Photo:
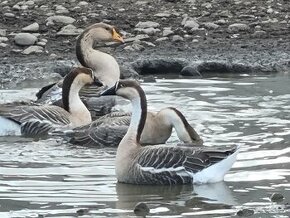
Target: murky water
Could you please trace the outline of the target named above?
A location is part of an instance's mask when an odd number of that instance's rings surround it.
[[[43,141],[33,141],[26,139],[12,137],[8,138],[0,137],[0,217],[62,217],[134,217],[133,209],[137,202],[146,202],[150,208],[150,217],[233,217],[240,208],[249,208],[254,210],[256,217],[289,217],[290,209],[286,204],[290,199],[290,75],[255,76],[239,75],[239,77],[202,79],[162,79],[154,83],[147,83],[142,85],[147,94],[150,109],[157,109],[167,106],[174,106],[180,109],[203,137],[206,146],[237,144],[242,146],[236,164],[225,178],[225,182],[216,184],[196,186],[187,185],[170,187],[140,186],[117,184],[114,174],[114,160],[116,149],[107,149],[87,148],[65,144],[59,139],[50,139]],[[37,89],[1,91],[0,96],[0,102],[11,98],[16,99],[27,97],[32,97],[31,93]],[[282,193],[286,199],[281,203],[270,203],[269,196],[275,192]],[[170,142],[176,142],[177,138],[175,134],[171,137]]]

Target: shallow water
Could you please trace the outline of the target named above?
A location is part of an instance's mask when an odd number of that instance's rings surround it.
[[[281,74],[268,76],[255,76],[241,75],[234,77],[203,79],[160,79],[155,83],[146,83],[141,86],[146,90],[150,110],[173,105],[181,110],[204,139],[206,146],[241,145],[241,151],[238,160],[229,173],[225,176],[225,182],[208,185],[195,186],[187,185],[170,187],[138,186],[122,184],[117,184],[114,174],[114,165],[115,149],[107,149],[87,148],[65,144],[59,139],[51,139],[39,141],[14,137],[0,137],[0,217],[37,217],[43,215],[47,217],[122,217],[134,216],[133,210],[136,202],[146,202],[150,208],[150,217],[233,217],[240,208],[249,208],[254,210],[256,217],[289,217],[290,209],[286,204],[290,199],[290,76]],[[6,102],[10,99],[34,98],[31,94],[38,89],[0,91],[0,102]],[[275,192],[282,193],[286,199],[281,203],[270,203],[269,196]],[[175,134],[170,138],[170,142],[176,142],[177,138]]]

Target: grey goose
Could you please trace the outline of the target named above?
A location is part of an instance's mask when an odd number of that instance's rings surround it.
[[[116,175],[118,182],[134,184],[161,185],[168,185],[192,183],[202,184],[203,183],[212,183],[222,181],[225,175],[230,169],[236,160],[238,152],[238,147],[234,146],[229,148],[205,147],[194,147],[170,145],[141,146],[140,140],[145,124],[147,113],[147,106],[146,97],[144,92],[136,81],[118,81],[114,86],[102,93],[104,95],[118,95],[130,100],[133,107],[130,125],[126,134],[121,141],[117,149],[115,165]]]
[[[0,135],[15,135],[38,136],[47,134],[48,132],[57,127],[75,128],[76,127],[88,124],[92,121],[91,114],[81,100],[79,94],[80,89],[85,85],[95,83],[100,86],[102,84],[96,79],[92,70],[88,68],[79,67],[74,69],[64,78],[62,92],[62,96],[63,108],[55,105],[41,105],[37,106],[33,105],[16,106],[12,104],[0,106]]]

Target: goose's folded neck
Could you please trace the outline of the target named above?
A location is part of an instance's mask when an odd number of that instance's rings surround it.
[[[82,65],[89,68],[93,69],[96,76],[103,84],[109,87],[114,86],[115,82],[119,80],[120,76],[120,71],[119,66],[117,62],[114,57],[108,54],[93,48],[94,42],[98,40],[94,37],[93,29],[88,29],[81,34],[78,39],[76,45],[76,54],[77,58]]]
[[[130,124],[127,132],[123,139],[124,140],[133,140],[136,144],[140,144],[140,141],[141,135],[145,125],[147,114],[147,103],[146,96],[144,92],[141,87],[135,87],[137,92],[139,94],[132,99],[131,98],[132,110],[132,114]],[[122,144],[122,143],[123,142],[119,143]]]
[[[91,117],[90,113],[84,104],[81,100],[79,96],[79,92],[81,88],[85,85],[78,77],[79,74],[75,73],[69,73],[65,78],[63,82],[62,95],[63,104],[63,108],[72,115],[72,117],[78,118],[78,120],[82,120],[88,123],[91,122]]]

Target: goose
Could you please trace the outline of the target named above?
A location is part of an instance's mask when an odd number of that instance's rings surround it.
[[[101,43],[115,41],[123,43],[125,42],[115,27],[105,23],[95,23],[84,30],[77,39],[76,46],[76,56],[81,65],[85,67],[90,68],[94,71],[95,77],[105,86],[112,87],[120,77],[120,68],[115,58],[107,53],[94,49],[94,45],[96,42]],[[111,109],[115,104],[115,99],[111,97],[94,98],[94,100],[88,100],[87,97],[97,96],[98,91],[94,85],[81,90],[80,94],[82,98],[87,104],[88,109],[98,116],[103,115],[111,111]],[[50,84],[40,89],[40,91],[36,94],[38,103],[43,103],[54,104],[62,107],[61,95],[62,80],[56,83]]]
[[[191,143],[197,146],[202,146],[203,141],[195,130],[188,122],[182,113],[173,107],[162,108],[159,112],[147,112],[147,116],[144,128],[141,136],[140,143],[143,145],[152,145],[165,143],[170,138],[172,131],[172,127],[176,130],[179,140],[185,143]],[[130,123],[131,113],[117,112],[112,112],[112,113],[105,115],[88,125],[76,128],[71,131],[66,132],[65,137],[68,142],[75,144],[79,144],[87,146],[117,147],[123,137],[127,131]]]
[[[170,145],[141,146],[140,140],[145,124],[147,113],[147,105],[145,93],[136,81],[128,80],[118,82],[112,87],[103,92],[102,95],[117,95],[130,100],[133,107],[130,124],[127,132],[121,141],[117,149],[115,165],[116,175],[118,182],[134,184],[161,185],[168,185],[192,183],[194,184],[213,183],[218,182],[223,180],[225,175],[230,169],[236,160],[238,152],[239,151],[237,146],[222,149],[213,147],[194,147]]]
[[[94,83],[100,86],[101,84],[95,77],[93,72],[90,68],[79,67],[74,69],[64,78],[63,85],[62,94],[63,108],[57,106],[51,105],[29,106],[31,105],[17,106],[12,104],[3,106],[0,106],[0,135],[15,135],[38,136],[46,134],[52,129],[58,126],[69,128],[73,128],[90,123],[92,120],[90,113],[81,100],[79,96],[79,90],[85,85]]]

